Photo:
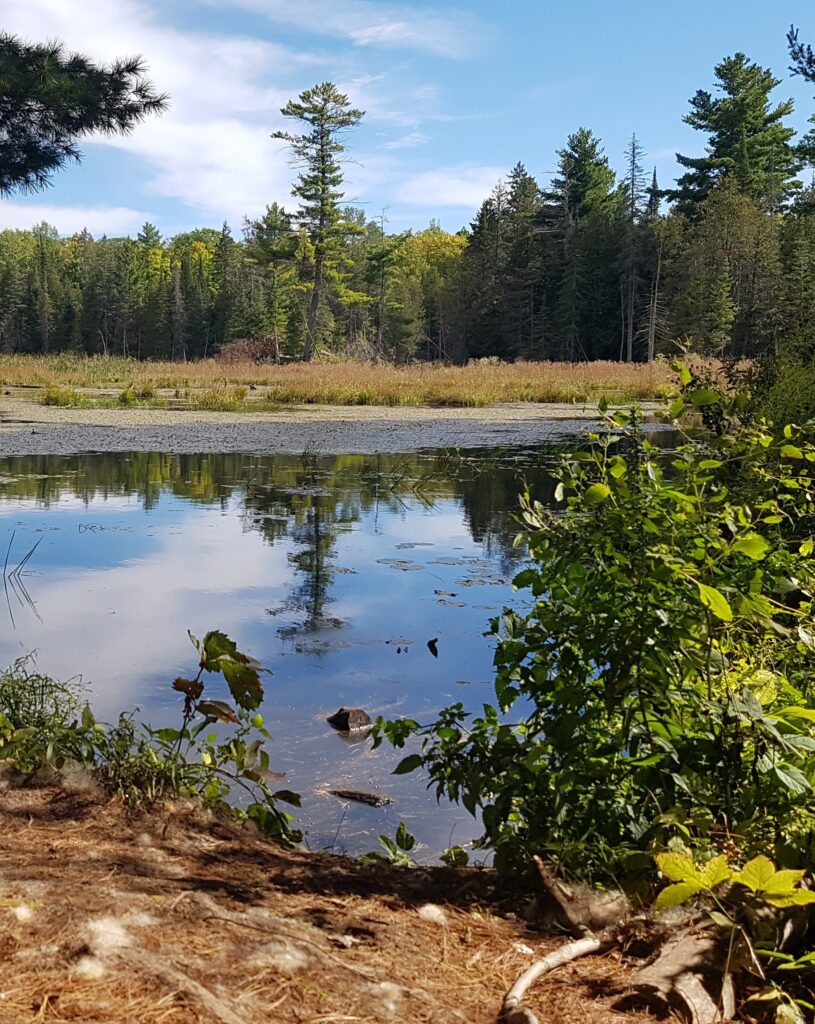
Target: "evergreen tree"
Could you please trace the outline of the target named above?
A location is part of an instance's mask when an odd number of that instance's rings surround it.
[[[682,212],[692,217],[699,215],[699,207],[710,195],[716,184],[726,177],[735,181],[740,192],[769,212],[780,210],[801,185],[796,176],[801,164],[791,143],[795,133],[783,120],[794,111],[791,98],[772,106],[770,94],[781,82],[770,71],[751,62],[742,52],[725,59],[715,67],[717,96],[700,89],[690,101],[691,111],[683,118],[686,123],[707,134],[706,155],[696,158],[677,154],[677,161],[688,170],[677,180],[677,187],[666,194]]]
[[[167,107],[167,97],[156,93],[151,83],[144,77],[145,65],[141,57],[118,59],[109,66],[96,65],[85,56],[67,52],[61,43],[29,44],[8,33],[0,33],[0,195],[41,189],[50,183],[52,175],[69,161],[80,159],[77,140],[92,133],[125,134],[148,115],[162,112]]]
[[[310,130],[298,135],[276,131],[271,137],[286,141],[291,147],[295,164],[303,168],[292,191],[301,201],[298,216],[300,224],[307,229],[314,249],[312,288],[307,315],[303,360],[310,361],[315,348],[317,319],[324,287],[332,258],[336,256],[344,232],[339,203],[343,195],[341,188],[343,180],[340,158],[346,147],[340,140],[342,135],[361,121],[364,111],[351,107],[349,99],[328,81],[306,90],[280,110],[284,116],[303,122]]]

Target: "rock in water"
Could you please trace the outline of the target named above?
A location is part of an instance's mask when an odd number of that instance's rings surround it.
[[[372,724],[372,720],[369,714],[362,709],[348,709],[341,707],[337,712],[327,718],[327,722],[335,729],[342,732],[349,732],[361,730],[366,728]]]

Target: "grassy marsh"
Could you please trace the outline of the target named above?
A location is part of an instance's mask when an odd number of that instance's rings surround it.
[[[666,363],[630,364],[611,362],[572,363],[475,361],[463,366],[420,364],[402,367],[382,364],[342,362],[282,365],[220,362],[216,360],[181,363],[160,362],[144,363],[118,357],[88,357],[63,354],[51,356],[0,355],[0,386],[42,388],[44,404],[91,408],[132,406],[172,408],[177,398],[186,403],[180,407],[218,411],[263,411],[280,404],[483,407],[506,402],[565,403],[593,402],[603,397],[615,402],[659,400],[672,390],[672,372]],[[79,389],[112,391],[109,396],[88,395]]]

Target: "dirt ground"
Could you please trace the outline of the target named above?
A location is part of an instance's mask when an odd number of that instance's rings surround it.
[[[95,451],[157,451],[175,453],[196,453],[205,451],[301,454],[306,448],[329,454],[415,451],[430,448],[533,445],[584,431],[588,421],[598,418],[596,405],[548,405],[516,403],[476,409],[449,408],[364,406],[287,406],[276,412],[244,413],[141,409],[88,409],[45,406],[26,399],[25,389],[0,398],[0,455],[67,454]]]
[[[48,788],[0,790],[0,1023],[74,1022],[116,1024],[330,1024],[344,1022],[494,1022],[504,992],[535,958],[563,943],[563,938],[542,935],[524,922],[518,904],[499,897],[489,871],[401,868],[286,850],[181,806],[166,805],[150,816],[127,816],[119,805],[93,794]],[[654,1019],[644,1012],[620,1013],[613,1008],[626,994],[627,978],[639,962],[616,955],[589,957],[539,980],[527,1001],[543,1024],[644,1024]]]

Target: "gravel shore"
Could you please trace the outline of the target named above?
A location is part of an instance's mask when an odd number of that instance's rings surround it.
[[[217,413],[139,409],[80,409],[48,407],[14,397],[0,398],[0,455],[51,454],[128,451],[155,451],[172,453],[239,452],[298,454],[309,448],[328,454],[395,452],[452,447],[469,448],[531,445],[578,433],[597,417],[596,406],[511,404],[475,409],[453,408],[294,406],[268,413]]]

